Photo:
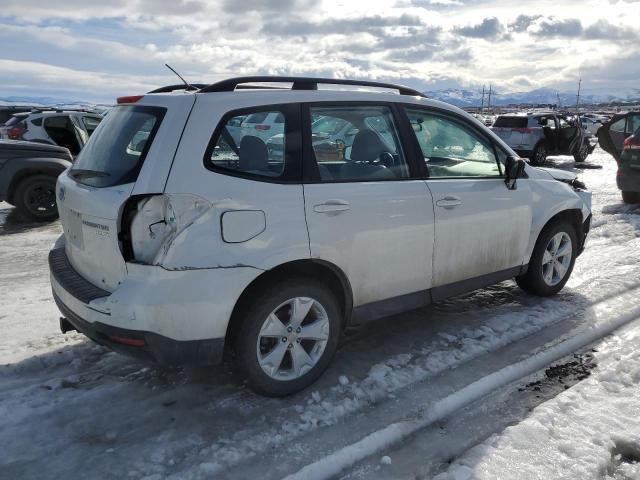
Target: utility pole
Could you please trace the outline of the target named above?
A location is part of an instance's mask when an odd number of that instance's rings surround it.
[[[490,83],[490,86],[488,94],[488,107],[487,107],[490,113],[491,105],[491,100],[492,90],[492,86]]]
[[[579,102],[581,90],[581,77],[579,80],[577,97],[576,104],[576,114],[579,113]]]
[[[559,92],[556,93],[557,99],[557,110],[560,110],[562,106],[561,100],[559,94]]]
[[[484,110],[484,105],[485,91],[485,87],[483,84],[482,95],[481,108],[481,112],[485,111]]]

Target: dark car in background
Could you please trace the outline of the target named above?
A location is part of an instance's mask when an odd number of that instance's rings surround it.
[[[640,203],[640,111],[635,112],[619,113],[613,116],[610,121],[604,124],[598,131],[598,137],[601,147],[615,158],[618,164],[617,185],[622,193],[624,203]]]
[[[0,201],[5,201],[15,206],[19,215],[26,220],[46,221],[55,219],[58,214],[56,205],[55,188],[57,176],[72,164],[73,157],[68,149],[59,146],[33,142],[0,140]]]

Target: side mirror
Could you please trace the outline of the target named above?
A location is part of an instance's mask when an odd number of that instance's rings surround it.
[[[518,157],[512,156],[508,156],[506,161],[505,176],[505,184],[509,190],[513,190],[517,189],[516,181],[523,176],[526,164],[524,160]]]

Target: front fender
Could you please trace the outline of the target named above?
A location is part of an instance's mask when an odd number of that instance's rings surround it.
[[[531,182],[533,213],[531,234],[525,257],[525,264],[529,261],[538,238],[542,230],[549,221],[561,212],[571,210],[581,212],[581,221],[583,222],[588,218],[591,213],[591,193],[584,191],[577,192],[568,184],[554,179],[546,172],[539,171],[538,177],[535,182]],[[540,178],[545,174],[548,179]]]

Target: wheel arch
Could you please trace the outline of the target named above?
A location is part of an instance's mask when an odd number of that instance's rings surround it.
[[[238,298],[234,306],[227,328],[225,344],[227,348],[233,344],[232,338],[240,324],[239,320],[248,301],[256,291],[292,276],[305,276],[318,279],[328,286],[338,299],[343,315],[343,330],[349,324],[353,307],[353,296],[350,283],[345,273],[337,266],[329,262],[318,259],[301,259],[287,262],[260,274],[246,287]]]
[[[67,164],[48,161],[40,162],[35,161],[29,163],[21,168],[15,170],[6,176],[9,178],[6,188],[6,196],[7,202],[13,204],[15,191],[21,182],[28,177],[36,175],[46,175],[57,179],[58,176],[67,168]]]
[[[580,235],[582,230],[583,217],[582,212],[579,208],[568,208],[558,212],[552,216],[543,224],[542,228],[538,231],[534,245],[534,249],[531,253],[529,257],[530,258],[534,251],[540,237],[545,230],[551,225],[557,222],[564,221],[568,221],[573,226],[577,240],[580,239]]]

